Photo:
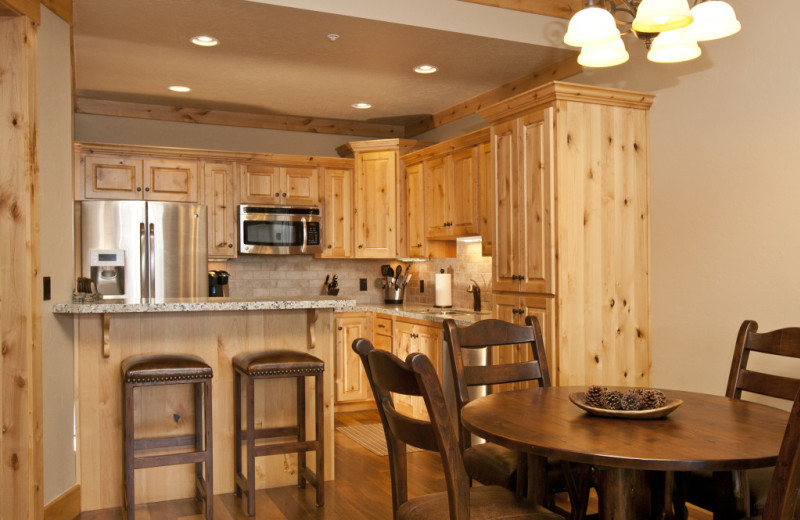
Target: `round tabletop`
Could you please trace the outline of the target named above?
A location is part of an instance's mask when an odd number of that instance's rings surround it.
[[[485,439],[518,451],[600,466],[662,471],[717,470],[748,469],[775,465],[788,419],[788,412],[760,404],[700,393],[663,390],[669,399],[681,399],[684,403],[666,417],[659,419],[625,419],[593,416],[569,401],[569,393],[586,391],[586,387],[548,387],[492,394],[471,401],[461,410],[461,421],[466,428]]]

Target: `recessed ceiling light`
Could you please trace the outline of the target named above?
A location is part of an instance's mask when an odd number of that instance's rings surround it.
[[[414,71],[420,74],[429,74],[434,73],[438,71],[438,67],[434,65],[425,64],[414,67]]]
[[[193,89],[190,88],[185,86],[181,86],[175,85],[169,87],[169,90],[182,93],[189,92]]]
[[[329,34],[328,33],[327,38],[332,42],[333,42],[340,38],[340,35],[333,33]]]
[[[359,109],[368,109],[372,107],[372,105],[367,103],[355,103],[351,106],[354,108]]]
[[[219,40],[211,36],[203,35],[199,35],[191,38],[191,42],[196,45],[208,47],[215,46],[219,44]]]

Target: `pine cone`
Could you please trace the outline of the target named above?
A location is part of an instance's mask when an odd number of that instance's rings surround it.
[[[584,399],[585,405],[597,408],[602,408],[602,398],[603,394],[606,390],[606,388],[597,385],[593,385],[588,388],[585,394]]]
[[[635,390],[630,390],[623,394],[620,401],[621,409],[626,410],[638,410],[642,409],[643,401],[641,394]]]
[[[659,390],[655,389],[648,389],[644,391],[642,398],[643,402],[643,407],[646,409],[651,409],[663,407],[666,403],[666,397],[664,393]]]
[[[622,393],[618,391],[607,391],[603,393],[602,403],[602,407],[611,410],[617,410],[621,409],[621,405]]]

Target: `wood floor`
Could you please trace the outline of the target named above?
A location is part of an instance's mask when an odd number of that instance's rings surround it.
[[[283,520],[317,520],[322,519],[375,520],[392,518],[389,466],[387,458],[375,455],[345,436],[337,432],[335,438],[336,480],[326,482],[325,507],[317,508],[314,503],[314,488],[310,486],[303,490],[294,486],[256,491],[256,519]],[[408,454],[409,497],[445,490],[440,460],[437,453],[420,452]],[[136,520],[201,520],[203,516],[196,502],[192,499],[139,505],[136,509]],[[215,520],[247,520],[251,518],[242,512],[241,500],[230,494],[215,496],[214,510]],[[380,420],[376,412],[354,412],[336,414],[336,426],[376,423]],[[122,518],[121,509],[111,509],[80,514],[79,520],[117,520]],[[690,510],[690,520],[711,520],[711,515],[701,510]]]

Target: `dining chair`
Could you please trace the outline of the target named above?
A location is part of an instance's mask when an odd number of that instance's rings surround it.
[[[797,449],[800,445],[800,392],[798,392],[791,411],[770,485],[768,491],[762,515],[762,520],[795,520],[800,517],[800,453]]]
[[[369,340],[359,338],[354,341],[352,347],[361,359],[370,383],[384,429],[388,449],[392,486],[393,516],[395,520],[441,520],[448,517],[452,520],[516,519],[537,520],[557,520],[561,518],[538,505],[525,501],[510,491],[499,486],[470,487],[456,437],[456,432],[447,409],[441,385],[430,358],[421,353],[412,353],[404,361],[387,351],[375,350]],[[406,444],[440,453],[447,491],[408,498]],[[430,421],[425,421],[406,416],[395,409],[391,393],[423,397]]]
[[[773,475],[774,467],[742,471],[726,472],[693,472],[689,474],[677,474],[674,504],[676,515],[685,514],[685,501],[714,512],[714,518],[718,520],[744,515],[758,516],[764,508]],[[790,401],[794,400],[800,388],[800,379],[757,370],[748,365],[753,352],[767,355],[771,358],[780,357],[800,358],[800,328],[785,328],[763,333],[758,332],[758,324],[752,320],[747,320],[742,323],[737,337],[725,396],[735,399],[741,399],[744,392]]]
[[[495,319],[482,320],[471,325],[460,328],[451,318],[444,321],[444,337],[448,350],[459,418],[462,409],[470,400],[469,388],[474,387],[526,382],[534,382],[541,387],[551,386],[546,354],[539,322],[535,316],[527,316],[526,327]],[[549,459],[543,469],[537,472],[525,465],[528,456],[490,442],[472,445],[470,432],[462,426],[460,430],[460,445],[467,475],[485,485],[499,485],[539,500],[550,508],[554,508],[554,494],[566,489],[569,493],[571,504],[570,518],[577,520],[585,518],[589,492],[589,467],[577,467],[572,471],[566,470],[560,460]],[[522,355],[514,363],[474,365],[464,365],[464,351],[487,348],[486,357],[515,349],[523,349]],[[535,482],[529,482],[526,473],[536,473]]]

